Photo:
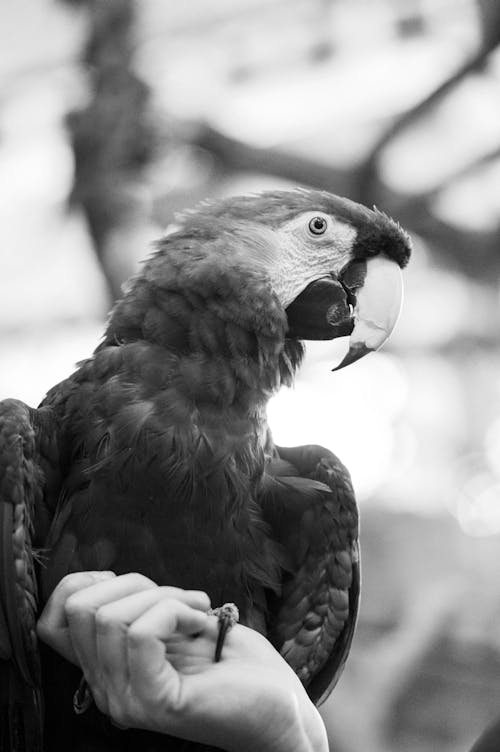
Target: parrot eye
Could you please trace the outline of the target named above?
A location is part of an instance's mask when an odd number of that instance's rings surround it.
[[[320,216],[312,218],[309,222],[308,226],[311,233],[315,235],[320,235],[324,234],[327,228],[327,223],[326,219]]]

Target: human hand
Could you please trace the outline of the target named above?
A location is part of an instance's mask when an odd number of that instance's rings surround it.
[[[159,586],[140,574],[116,576],[110,572],[81,572],[66,576],[55,590],[45,608],[38,625],[39,637],[71,661],[81,666],[98,707],[120,726],[142,728],[218,746],[227,750],[266,750],[294,752],[325,752],[328,748],[324,725],[296,675],[262,635],[238,624],[226,636],[220,662],[214,664],[214,653],[218,630],[217,618],[206,613],[211,604],[206,593]]]

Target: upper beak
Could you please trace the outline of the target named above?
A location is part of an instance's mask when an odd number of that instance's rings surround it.
[[[334,370],[338,370],[358,360],[369,352],[378,350],[385,342],[393,331],[399,316],[403,299],[403,284],[401,270],[396,262],[382,256],[376,256],[366,262],[366,274],[363,285],[355,291],[356,301],[354,309],[354,327],[349,339],[349,349],[343,360]]]

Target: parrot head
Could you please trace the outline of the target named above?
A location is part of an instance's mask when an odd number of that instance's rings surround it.
[[[188,226],[191,237],[212,237],[221,233],[229,234],[234,246],[245,247],[245,264],[253,270],[261,267],[287,317],[287,338],[302,340],[326,340],[350,335],[348,352],[336,370],[354,362],[368,353],[379,349],[390,335],[396,324],[402,304],[403,290],[401,270],[408,262],[411,251],[410,238],[399,225],[383,213],[329,193],[304,189],[290,191],[274,191],[207,202],[179,217],[179,227],[185,230]]]

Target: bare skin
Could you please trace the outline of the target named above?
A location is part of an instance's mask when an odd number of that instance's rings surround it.
[[[237,624],[226,636],[220,663],[213,661],[218,629],[217,617],[206,614],[211,605],[206,593],[160,586],[142,575],[129,574],[116,577],[112,572],[81,572],[66,576],[54,591],[38,623],[38,636],[69,660],[81,666],[97,706],[119,726],[147,729],[217,746],[229,752],[259,750],[272,752],[329,752],[326,733],[322,720],[293,671],[264,637],[251,629]]]

